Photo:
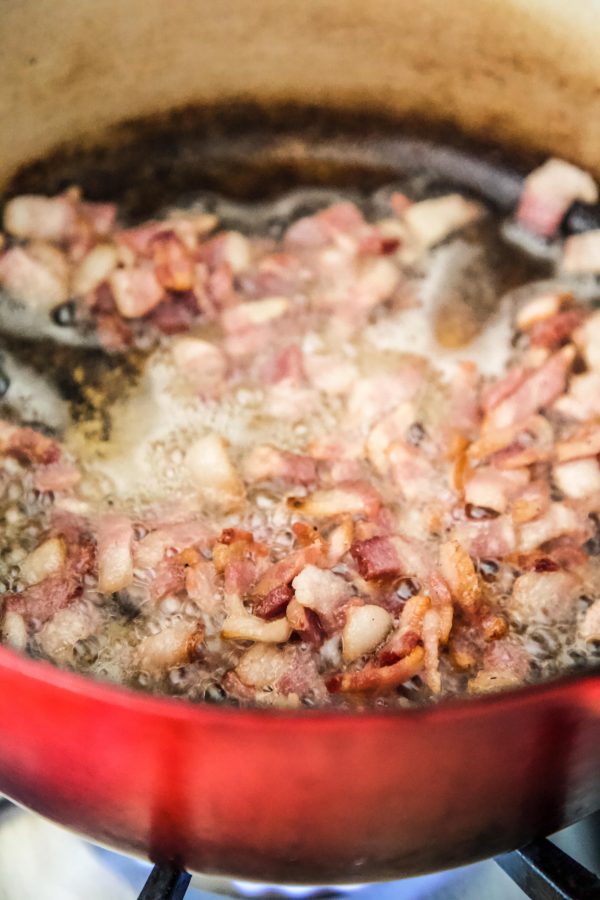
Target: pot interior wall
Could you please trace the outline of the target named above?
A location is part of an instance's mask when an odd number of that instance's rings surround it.
[[[3,68],[0,115],[7,124],[0,136],[0,184],[7,181],[19,166],[42,157],[61,144],[93,144],[123,122],[165,114],[171,109],[249,99],[262,105],[297,104],[386,112],[402,118],[418,117],[460,128],[471,135],[548,153],[559,153],[597,170],[596,148],[600,134],[600,51],[595,40],[599,3],[567,5],[558,0],[465,0],[440,4],[431,0],[415,5],[407,0],[322,0],[318,3],[292,3],[287,0],[180,0],[174,5],[155,0],[96,0],[92,4],[71,0],[9,0],[3,5],[0,53]]]

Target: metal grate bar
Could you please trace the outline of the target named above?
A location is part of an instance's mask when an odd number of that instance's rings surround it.
[[[171,863],[163,865],[155,865],[150,874],[137,900],[183,900],[190,882],[191,876]]]
[[[565,853],[558,847],[545,838],[528,845],[522,849],[496,857],[496,862],[511,878],[531,900],[600,900],[600,879]]]

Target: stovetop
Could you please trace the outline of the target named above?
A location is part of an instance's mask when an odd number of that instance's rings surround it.
[[[33,814],[15,807],[3,807],[0,816],[0,900],[137,900],[151,872],[150,864],[96,846]],[[527,896],[492,859],[466,867],[395,882],[347,888],[336,887],[312,893],[313,897],[349,897],[353,900],[487,900],[522,900]],[[307,895],[304,888],[269,888],[249,883],[194,877],[185,895],[185,900],[216,900],[224,896],[300,897]],[[600,875],[600,813],[552,837],[552,841],[590,870]],[[572,895],[577,900],[600,895],[575,887]],[[570,895],[547,891],[537,895],[542,900]]]

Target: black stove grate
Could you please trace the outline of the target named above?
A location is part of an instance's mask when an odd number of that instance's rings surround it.
[[[497,857],[496,862],[510,877],[530,900],[600,900],[600,879],[549,840],[540,839],[521,849]],[[154,866],[137,900],[183,900],[190,882],[191,875],[170,864]]]

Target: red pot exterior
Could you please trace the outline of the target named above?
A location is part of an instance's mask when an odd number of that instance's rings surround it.
[[[600,677],[588,677],[489,698],[412,713],[342,714],[320,713],[295,714],[218,708],[149,697],[86,680],[0,649],[0,790],[24,805],[95,840],[157,859],[174,858],[191,870],[280,882],[356,881],[397,877],[462,863],[510,849],[564,825],[600,806]]]

